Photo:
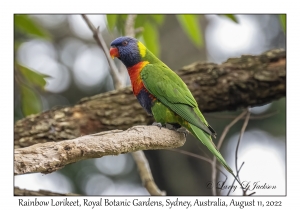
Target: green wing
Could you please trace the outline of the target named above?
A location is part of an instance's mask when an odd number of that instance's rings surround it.
[[[161,102],[183,118],[190,123],[194,125],[204,131],[210,135],[214,135],[215,133],[211,127],[207,123],[205,119],[198,108],[198,105],[190,91],[186,85],[177,74],[170,69],[166,65],[155,63],[157,64],[149,64],[145,66],[141,72],[141,77],[145,87],[152,94]]]

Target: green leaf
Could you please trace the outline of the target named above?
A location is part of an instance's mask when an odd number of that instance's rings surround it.
[[[148,19],[149,15],[140,14],[138,15],[137,16],[135,20],[135,28],[143,27],[145,22],[148,22]]]
[[[117,30],[118,30],[120,34],[124,35],[124,28],[127,17],[127,14],[119,14],[121,15],[117,15],[117,19],[116,24]]]
[[[231,14],[223,14],[225,15],[221,15],[219,16],[224,16],[232,20],[233,22],[238,23],[238,21],[235,15]]]
[[[50,39],[50,35],[49,34],[45,29],[41,27],[37,24],[27,15],[15,15],[14,18],[14,26],[24,32],[28,34],[30,34],[39,37],[39,38]]]
[[[200,26],[199,25],[199,16],[197,15],[178,15],[176,16],[181,26],[185,32],[194,44],[199,47],[203,45],[203,40]]]
[[[41,101],[39,97],[33,90],[29,88],[24,85],[20,85],[21,97],[21,108],[24,115],[27,116],[29,115],[38,113],[42,111],[42,105]]]
[[[22,74],[27,80],[33,84],[34,84],[42,88],[44,88],[46,84],[45,78],[49,77],[49,76],[38,73],[20,64],[17,64],[18,68]]]
[[[165,15],[157,14],[153,14],[155,15],[151,15],[151,16],[155,21],[158,25],[162,25],[162,24],[164,21]]]
[[[280,14],[279,17],[282,28],[285,33],[286,33],[286,14]]]
[[[156,27],[154,26],[156,25],[151,24],[148,22],[146,22],[143,27],[144,27],[143,36],[145,43],[146,47],[155,55],[158,57],[159,57],[160,51],[159,39],[159,35]]]
[[[116,27],[117,20],[118,16],[117,14],[107,14],[106,16],[107,20],[107,24],[110,31],[112,31],[114,27]]]
[[[154,15],[145,14],[147,15],[143,14],[138,14],[140,15],[137,15],[135,22],[135,28],[144,27],[144,25],[146,22],[155,23],[157,25],[161,25],[163,23],[164,19],[164,15],[160,15],[152,14]]]

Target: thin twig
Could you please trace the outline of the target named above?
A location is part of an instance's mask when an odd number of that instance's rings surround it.
[[[249,121],[250,113],[250,108],[247,109],[247,114],[242,128],[240,134],[237,144],[235,154],[235,165],[237,174],[237,178],[239,179],[240,182],[240,180],[238,172],[237,162],[238,156],[238,151],[240,143],[244,133]]]
[[[223,131],[223,132],[217,145],[217,149],[220,150],[220,148],[224,140],[226,135],[231,127],[241,119],[247,112],[248,111],[244,111],[234,119],[231,123],[227,125]],[[212,172],[212,183],[216,183],[216,157],[213,157]],[[217,195],[216,188],[214,187],[213,186],[212,191],[213,195]]]
[[[243,188],[243,196],[251,196],[257,192],[255,192],[251,193],[247,195],[247,191],[249,190],[250,186],[249,184],[245,190]]]
[[[223,131],[223,132],[217,145],[217,149],[219,150],[230,128],[235,124],[242,118],[244,117],[244,116],[247,112],[247,110],[244,111],[234,119],[231,123],[227,125]]]
[[[243,162],[240,167],[237,173],[237,175],[238,175],[244,164],[244,162]],[[232,188],[231,187],[227,194],[227,197],[230,193]],[[230,186],[233,186],[236,180],[237,179],[234,179],[232,185]]]
[[[276,110],[274,111],[260,115],[254,116],[250,116],[249,120],[256,120],[268,118],[273,116],[279,113],[279,112],[280,111]],[[218,116],[214,114],[206,114],[207,117],[215,118],[220,119],[233,119],[237,117],[234,115],[218,115]],[[240,120],[245,119],[245,116],[240,119]]]
[[[165,149],[167,150],[181,153],[182,154],[189,155],[187,156],[195,157],[195,158],[203,160],[211,164],[212,166],[213,162],[211,159],[210,159],[203,156],[198,155],[190,152],[179,149]],[[217,165],[216,164],[217,169],[225,176],[225,181],[223,182],[223,186],[225,182],[226,184],[227,179],[228,179],[227,175],[223,172],[221,167]],[[213,188],[216,188],[216,186],[213,186]],[[214,182],[211,183],[214,184]]]
[[[253,192],[248,195],[245,196],[251,196],[255,194],[257,192]]]
[[[199,155],[186,151],[179,149],[165,149],[167,150],[177,152],[183,154],[203,160],[211,164],[214,162],[210,159],[203,156]],[[226,177],[226,178],[225,182],[227,179],[227,175],[223,172],[221,167],[217,165],[218,166],[216,166],[221,173]]]
[[[134,32],[136,34],[140,33],[144,31],[144,28],[142,27],[138,27],[140,28],[136,28]]]
[[[109,65],[110,67],[110,73],[112,77],[115,89],[119,89],[123,87],[124,86],[121,79],[119,75],[119,72],[115,64],[111,58],[109,52],[109,51],[101,34],[100,32],[99,34],[99,28],[100,27],[96,28],[85,14],[82,14],[82,16],[85,21],[90,29],[93,33],[93,36],[97,43],[103,50],[106,57]]]
[[[205,151],[203,146],[201,144],[197,144],[197,148],[202,152],[200,153],[203,153],[205,157],[210,158],[210,157],[207,152],[208,151]]]
[[[211,164],[212,164],[212,160],[203,156],[199,155],[186,151],[178,149],[167,149],[167,150],[176,152],[190,156],[203,160]]]
[[[126,36],[135,37],[135,27],[134,29],[135,20],[137,16],[136,14],[129,14],[127,17],[125,24],[125,32]]]

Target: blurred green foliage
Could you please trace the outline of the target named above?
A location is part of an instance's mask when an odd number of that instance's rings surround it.
[[[46,83],[45,77],[49,77],[39,73],[22,65],[15,59],[15,81],[19,91],[20,96],[21,108],[23,115],[26,116],[38,113],[42,111],[42,104],[39,92],[44,90]],[[31,36],[37,38],[46,39],[48,40],[52,38],[49,33],[42,27],[35,22],[32,18],[27,15],[14,15],[15,39],[14,38],[15,45],[15,50],[17,50],[20,44],[24,38],[27,39]]]
[[[282,28],[285,33],[286,33],[286,14],[280,14],[279,17]]]
[[[47,39],[51,39],[51,37],[49,33],[42,27],[40,26],[35,22],[27,15],[15,15],[14,18],[14,25],[16,30],[19,30],[27,35],[32,35],[40,38]]]
[[[200,16],[198,15],[177,15],[177,18],[182,28],[194,44],[199,47],[203,45],[203,39],[201,29],[199,26],[199,20]]]
[[[228,18],[233,21],[233,22],[238,23],[238,21],[235,15],[231,14],[223,14],[219,16],[224,16]]]
[[[116,25],[118,17],[118,15],[112,14],[108,14],[107,16],[106,14],[107,20],[107,25],[109,30],[113,30],[113,29]]]
[[[42,111],[42,104],[39,92],[44,90],[44,88],[46,84],[45,78],[49,76],[40,74],[16,62],[15,67],[15,81],[19,90],[21,99],[21,109],[24,116],[28,116],[29,115],[38,113]]]
[[[160,51],[159,36],[157,27],[163,26],[164,20],[166,15],[158,14],[138,14],[135,21],[135,29],[142,28],[141,32],[137,32],[136,36],[138,39],[141,35],[143,39],[147,48],[159,57]],[[203,37],[200,22],[202,15],[190,14],[180,14],[176,16],[178,20],[179,24],[190,40],[195,46],[199,47],[203,47]],[[107,14],[107,25],[110,32],[116,28],[121,35],[125,35],[125,24],[127,16],[126,14]],[[232,14],[222,14],[218,16],[223,16],[227,18],[236,23],[239,23],[236,15]],[[286,15],[279,15],[281,26],[285,32],[286,30]]]
[[[27,116],[33,114],[35,114],[41,112],[42,108],[42,104],[39,96],[35,91],[34,89],[23,84],[19,84],[20,88],[21,96],[21,108],[24,115]]]
[[[34,85],[36,85],[41,88],[44,89],[44,88],[46,84],[45,78],[49,76],[45,75],[36,72],[20,64],[17,64],[18,69],[27,81],[28,82]]]
[[[158,30],[153,25],[148,22],[147,21],[144,25],[143,37],[145,41],[145,44],[151,52],[158,56],[159,56],[160,51],[159,38]]]
[[[138,31],[136,35],[137,38],[141,37],[144,41],[147,48],[151,51],[157,56],[159,57],[160,53],[160,45],[159,40],[158,27],[162,27],[165,19],[166,15],[158,14],[138,14],[135,20],[134,28]],[[180,14],[176,16],[178,20],[179,24],[190,40],[195,46],[199,47],[203,47],[203,37],[200,22],[202,15],[190,14]],[[116,28],[121,35],[125,35],[125,24],[127,16],[126,14],[109,14],[105,17],[107,17],[107,25],[110,32]],[[236,15],[228,14],[224,15],[233,21],[237,23]]]

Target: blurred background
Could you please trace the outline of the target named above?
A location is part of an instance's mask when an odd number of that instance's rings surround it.
[[[80,15],[14,15],[15,32],[14,105],[14,120],[16,121],[31,114],[38,113],[56,107],[75,105],[81,98],[109,91],[114,89],[106,57],[93,38],[92,33]],[[259,54],[274,48],[286,48],[285,15],[138,15],[134,27],[144,29],[136,35],[147,47],[172,69],[176,70],[195,61],[221,63],[232,57],[238,57],[243,54]],[[250,120],[239,149],[239,164],[245,162],[240,174],[240,178],[251,184],[258,181],[260,185],[276,186],[271,190],[255,190],[256,195],[286,195],[286,99],[282,98],[269,104],[251,109],[251,117],[273,112],[277,113],[267,118]],[[61,170],[47,175],[33,174],[15,176],[15,186],[32,190],[42,189],[62,193],[75,193],[87,195],[150,195],[142,185],[136,166],[130,154],[126,154],[83,161],[69,165]],[[159,151],[145,151],[156,183],[161,190],[165,190],[168,195],[211,195],[212,191],[207,185],[211,180],[211,166],[204,161],[172,151],[161,150]],[[87,15],[93,24],[100,27],[100,31],[108,46],[112,40],[124,34],[124,23],[127,15],[106,15]],[[242,120],[231,128],[225,139],[221,151],[230,166],[234,166],[236,145],[243,122]],[[234,112],[223,112],[204,114],[207,120],[220,136],[223,130],[242,110]],[[189,136],[187,142],[181,149],[204,156],[202,143]],[[242,190],[236,189],[231,195],[242,195]],[[231,185],[233,180],[229,175],[226,185]],[[224,176],[218,172],[218,180],[225,180]],[[128,75],[123,79],[130,86]],[[218,193],[226,195],[228,190],[222,190]],[[122,65],[116,58],[115,60],[118,67]]]

